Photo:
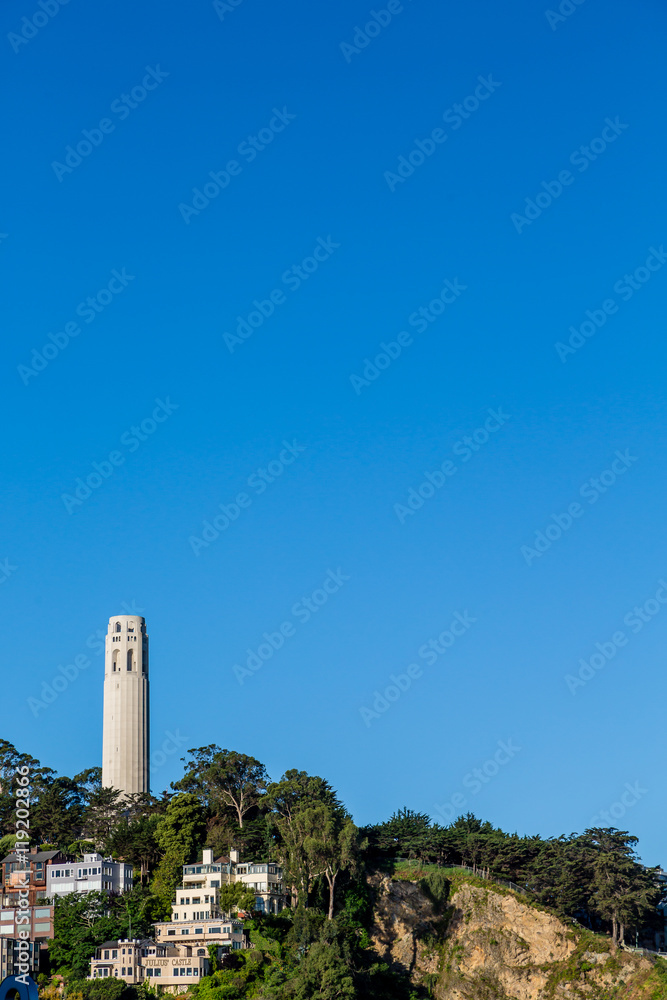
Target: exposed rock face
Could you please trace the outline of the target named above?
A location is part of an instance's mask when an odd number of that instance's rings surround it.
[[[491,882],[483,885],[460,882],[441,915],[416,884],[377,875],[370,880],[376,892],[375,924],[372,930],[373,945],[386,961],[409,970],[414,982],[429,986],[436,1000],[552,1000],[583,998],[607,1000],[618,993],[628,998],[653,996],[652,964],[646,959],[623,951],[612,953],[609,941],[575,929]]]

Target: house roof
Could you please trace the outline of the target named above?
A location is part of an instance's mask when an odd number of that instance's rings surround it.
[[[99,949],[118,949],[123,946],[133,945],[142,947],[155,946],[155,942],[153,939],[145,938],[146,939],[130,940],[132,941],[122,940],[108,941],[96,946]]]
[[[3,859],[1,863],[13,863],[18,861],[39,862],[48,861],[61,854],[62,852],[58,850],[52,851],[44,851],[33,854],[21,854],[20,858],[15,852],[8,855]]]

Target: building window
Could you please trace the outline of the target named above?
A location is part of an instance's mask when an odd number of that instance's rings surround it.
[[[116,622],[115,627],[115,631],[118,632],[116,633],[121,632],[121,624],[120,622]]]
[[[128,649],[127,654],[127,671],[133,671],[133,651]]]
[[[176,932],[176,931],[172,929],[173,930],[167,930],[168,937],[169,936],[175,936]]]

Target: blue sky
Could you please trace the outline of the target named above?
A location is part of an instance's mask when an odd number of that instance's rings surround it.
[[[179,777],[179,754],[160,751],[173,732],[185,748],[214,743],[258,756],[275,779],[292,766],[328,777],[361,824],[380,820],[402,805],[442,817],[462,806],[506,829],[549,836],[606,824],[634,831],[646,862],[663,864],[664,726],[667,566],[662,470],[665,459],[664,333],[667,227],[664,192],[665,11],[657,2],[561,4],[562,9],[526,3],[445,5],[426,0],[370,6],[357,0],[278,5],[259,0],[228,4],[84,4],[10,0],[2,9],[5,81],[16,96],[6,111],[5,205],[0,244],[5,278],[2,640],[6,679],[3,736],[66,774],[100,763],[103,664],[93,637],[113,613],[144,613],[151,642],[154,791]],[[85,654],[90,661],[47,708],[29,708],[66,665]],[[284,625],[258,670],[245,664]]]

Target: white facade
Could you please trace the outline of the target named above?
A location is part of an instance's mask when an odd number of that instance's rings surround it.
[[[111,893],[121,893],[133,888],[133,870],[131,865],[106,859],[97,852],[83,855],[83,861],[67,862],[47,866],[47,897],[52,898],[69,894],[96,891]]]
[[[182,900],[187,899],[185,913],[188,913],[187,906],[199,906],[203,897],[208,903],[209,895],[193,895],[193,890],[210,890],[214,892],[223,885],[235,882],[241,882],[254,891],[256,898],[255,908],[260,912],[279,913],[285,904],[282,867],[277,862],[251,863],[239,863],[239,851],[231,850],[229,862],[213,862],[213,850],[204,847],[202,864],[183,866],[183,888],[177,889],[176,911],[171,919],[188,919],[187,916],[180,918],[176,916],[183,904]],[[197,899],[197,903],[190,903],[190,898]]]
[[[110,618],[105,649],[102,784],[129,794],[149,792],[149,755],[150,751],[149,724],[148,639],[144,617],[123,615]]]

